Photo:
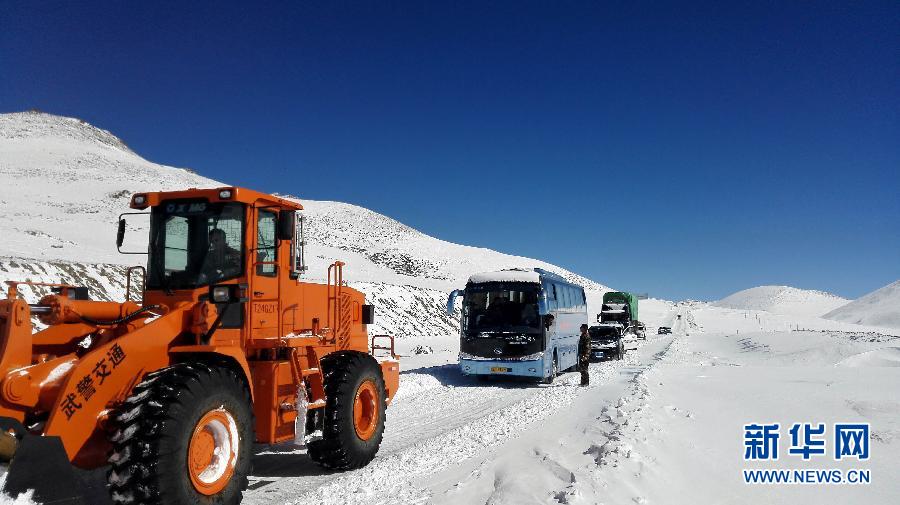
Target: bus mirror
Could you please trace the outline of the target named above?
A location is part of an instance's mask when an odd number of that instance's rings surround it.
[[[548,304],[546,294],[542,293],[538,300],[538,311],[539,315],[543,316],[549,314]]]
[[[448,298],[446,307],[446,311],[448,316],[452,315],[454,311],[454,305],[456,297],[463,295],[464,291],[458,289],[451,292]]]

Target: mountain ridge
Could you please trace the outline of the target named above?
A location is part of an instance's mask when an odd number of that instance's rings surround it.
[[[837,308],[823,315],[823,318],[851,323],[896,328],[900,329],[900,279],[865,295],[843,306]]]
[[[791,315],[813,316],[818,317],[834,309],[850,302],[850,300],[824,291],[798,288],[790,286],[778,285],[764,285],[741,290],[712,303],[713,306],[736,309],[751,310],[762,310],[775,313]]]
[[[119,256],[114,244],[115,224],[120,214],[127,211],[131,193],[229,185],[180,168],[152,163],[133,152],[112,133],[75,118],[67,118],[45,113],[0,113],[0,178],[16,183],[0,185],[0,211],[12,218],[0,222],[0,279],[78,282],[79,276],[91,277],[94,297],[113,300],[124,298],[124,273],[126,265],[135,263],[133,256]],[[541,267],[582,283],[588,291],[589,301],[599,299],[606,286],[547,262],[449,242],[425,234],[387,216],[353,204],[291,197],[301,202],[305,208],[309,270],[306,280],[324,280],[328,265],[337,259],[348,263],[344,274],[351,284],[383,302],[385,326],[375,331],[424,331],[427,327],[443,334],[455,332],[458,321],[443,314],[447,291],[461,287],[471,273],[517,267]],[[123,250],[146,251],[148,221],[140,216],[126,216],[129,225]]]

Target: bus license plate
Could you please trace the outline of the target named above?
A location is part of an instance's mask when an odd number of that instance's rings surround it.
[[[500,372],[502,373],[511,372],[511,368],[503,367],[491,367],[490,371],[493,372]]]

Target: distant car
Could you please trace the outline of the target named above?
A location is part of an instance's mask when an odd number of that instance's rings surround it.
[[[669,327],[659,327],[658,330],[657,334],[671,334],[672,332],[671,328]]]
[[[635,324],[635,333],[640,340],[646,340],[646,325],[638,320]]]

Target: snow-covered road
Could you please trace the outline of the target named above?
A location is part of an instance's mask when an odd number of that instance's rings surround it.
[[[413,483],[421,501],[438,504],[477,503],[518,505],[522,503],[609,504],[668,504],[731,503],[735,504],[896,503],[900,493],[900,481],[894,478],[900,465],[900,402],[895,395],[900,383],[900,337],[872,332],[812,331],[744,333],[715,331],[684,333],[646,343],[609,380],[577,396],[573,403],[484,455]],[[831,431],[836,422],[869,423],[871,427],[871,458],[862,462],[854,458],[835,461],[833,440],[827,442],[827,454],[808,461],[788,453],[791,423],[825,423]],[[784,468],[802,471],[814,469],[870,470],[872,484],[750,485],[741,480],[744,469]],[[783,429],[778,461],[744,461],[743,425],[755,422],[779,422]]]
[[[311,462],[303,450],[290,446],[257,446],[250,488],[244,493],[244,504],[314,503],[321,504],[425,504],[488,503],[493,505],[531,503],[593,504],[598,503],[703,503],[712,498],[726,503],[895,503],[900,493],[900,482],[891,477],[900,466],[900,403],[895,395],[900,385],[900,336],[870,331],[761,331],[753,329],[770,323],[714,309],[676,305],[666,317],[676,321],[673,335],[650,335],[622,360],[591,364],[591,387],[579,388],[577,373],[564,374],[552,386],[523,382],[477,382],[458,373],[451,340],[431,340],[435,353],[406,358],[401,387],[387,413],[388,423],[381,452],[369,466],[352,472],[327,473]],[[743,462],[742,425],[758,421],[797,422],[864,422],[872,424],[872,460],[836,462],[831,458],[810,462],[783,454],[778,462]],[[776,463],[778,468],[861,467],[872,471],[873,484],[867,486],[747,485],[741,479],[743,467],[766,469]],[[90,503],[108,503],[100,471],[94,473]],[[740,332],[719,329],[718,318],[747,324]]]
[[[610,383],[626,367],[641,366],[671,339],[663,338],[642,346],[641,352],[631,354],[628,360],[591,364],[591,387],[580,388],[577,373],[566,373],[549,386],[523,382],[481,382],[462,376],[455,363],[409,370],[401,377],[401,388],[389,409],[385,439],[378,457],[365,469],[339,474],[324,474],[309,462],[303,450],[286,447],[281,451],[264,448],[255,458],[251,489],[245,493],[244,503],[415,503],[429,496],[420,483],[433,475],[465,462],[483,457],[493,448],[515,438],[551,416],[564,411],[587,391]]]

